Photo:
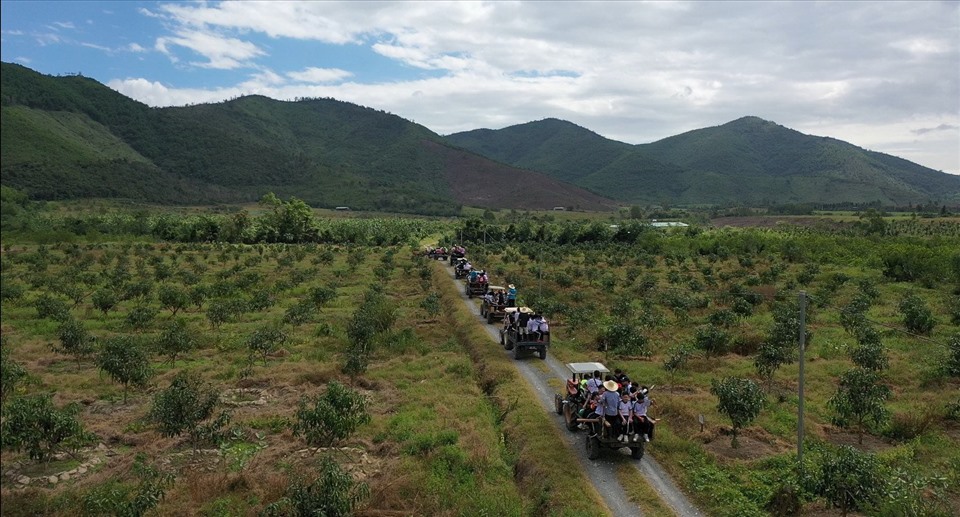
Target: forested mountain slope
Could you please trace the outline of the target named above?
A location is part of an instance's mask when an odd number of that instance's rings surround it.
[[[91,79],[79,76],[49,77],[20,66],[4,62],[0,79],[2,103],[2,182],[40,200],[85,197],[121,197],[170,203],[204,203],[254,200],[271,191],[282,197],[296,196],[315,206],[349,205],[353,208],[452,215],[462,204],[493,206],[482,202],[492,196],[485,174],[514,177],[516,183],[495,186],[520,191],[526,183],[537,182],[553,193],[539,198],[501,196],[513,200],[506,208],[547,208],[558,205],[607,210],[613,202],[571,185],[561,185],[555,179],[502,164],[444,144],[442,137],[422,126],[385,112],[331,99],[307,99],[289,103],[254,95],[219,103],[170,108],[152,108],[128,98]],[[476,185],[472,191],[458,188],[463,180]]]
[[[756,117],[745,117],[720,126],[695,130],[647,144],[631,145],[606,139],[570,123],[552,119],[513,126],[499,130],[476,130],[446,136],[448,142],[515,166],[531,168],[570,181],[600,194],[630,203],[659,202],[698,204],[703,203],[864,203],[878,201],[888,206],[935,201],[960,203],[960,177],[939,172],[896,157],[866,150],[836,139],[806,135]]]

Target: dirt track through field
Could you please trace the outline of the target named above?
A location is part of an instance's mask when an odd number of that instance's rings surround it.
[[[664,502],[680,517],[702,517],[703,515],[677,486],[669,476],[651,456],[648,449],[643,459],[638,462],[629,457],[628,448],[620,451],[604,450],[598,460],[590,460],[587,456],[584,433],[572,433],[567,430],[561,417],[556,416],[556,428],[561,431],[560,436],[577,457],[583,469],[614,516],[643,516],[637,504],[631,501],[616,476],[616,467],[628,461],[638,469]],[[514,362],[518,370],[536,392],[545,411],[555,414],[554,397],[556,390],[550,386],[550,379],[558,380],[566,378],[569,373],[564,365],[548,352],[547,360],[541,361],[535,354]],[[464,304],[479,318],[479,307],[463,292],[463,283],[454,279]],[[499,327],[483,323],[486,331],[499,348]],[[445,266],[448,273],[453,280],[453,268]],[[543,371],[542,365],[546,366],[547,371]],[[505,354],[513,354],[504,350]]]

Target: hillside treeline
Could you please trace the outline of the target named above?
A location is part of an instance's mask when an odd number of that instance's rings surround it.
[[[325,243],[371,245],[392,245],[413,243],[442,227],[442,223],[424,219],[393,218],[389,219],[318,218],[302,200],[294,198],[284,201],[271,193],[260,201],[261,214],[254,215],[244,210],[228,214],[206,214],[186,215],[169,212],[152,213],[144,210],[98,214],[65,215],[42,209],[42,205],[26,200],[23,194],[4,187],[2,228],[6,236],[20,236],[27,241],[47,243],[104,237],[151,237],[161,241],[184,242],[269,243]]]

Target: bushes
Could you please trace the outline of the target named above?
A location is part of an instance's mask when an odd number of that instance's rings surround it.
[[[626,322],[617,322],[608,324],[602,328],[595,339],[595,343],[599,350],[610,351],[617,354],[627,356],[639,356],[646,357],[651,355],[648,338],[633,324]]]
[[[890,388],[882,383],[880,374],[876,371],[858,367],[850,370],[841,375],[837,392],[827,403],[835,412],[834,423],[841,427],[848,427],[851,421],[856,424],[858,435],[858,443],[862,443],[864,425],[868,420],[878,425],[886,421],[889,415],[884,403],[892,396]]]
[[[729,351],[730,341],[731,339],[729,333],[722,329],[712,325],[705,325],[697,328],[695,336],[695,346],[710,355],[717,356],[725,354]]]
[[[740,429],[749,424],[758,416],[765,402],[765,398],[761,389],[753,380],[741,378],[729,377],[719,381],[713,379],[710,392],[718,398],[718,411],[729,418],[732,424],[732,439],[731,446],[734,448],[738,447],[737,437]]]
[[[44,460],[49,458],[62,447],[75,450],[89,437],[76,417],[80,410],[79,405],[71,405],[58,410],[53,404],[51,395],[37,395],[15,399],[5,407],[2,428],[2,447],[18,450],[25,449],[31,459]]]
[[[881,498],[884,493],[885,480],[882,474],[880,462],[873,455],[861,452],[849,446],[843,446],[830,453],[821,454],[812,479],[812,492],[825,498],[831,505],[840,509],[843,515],[852,510],[859,510],[867,507]]]
[[[915,294],[910,294],[902,299],[899,305],[899,309],[903,317],[903,323],[906,328],[912,332],[920,334],[930,334],[936,323],[930,310],[924,300]]]
[[[296,480],[288,488],[285,497],[266,507],[263,513],[267,516],[283,516],[308,517],[320,515],[331,517],[344,517],[352,515],[354,508],[370,494],[368,485],[354,481],[350,474],[342,470],[332,458],[324,457],[321,461],[317,478],[310,482]]]
[[[313,399],[301,398],[295,417],[296,421],[293,428],[294,435],[303,437],[310,446],[329,447],[349,437],[361,426],[371,421],[367,409],[367,398],[334,381],[329,384],[326,391]]]
[[[200,425],[204,421],[211,417],[219,401],[219,393],[212,387],[203,383],[200,378],[187,372],[181,372],[173,379],[168,387],[155,395],[149,415],[149,419],[157,424],[159,433],[164,437],[178,436],[185,432],[189,434],[194,447],[205,441],[215,442],[220,430],[229,422],[229,415],[225,412],[214,422],[208,425]]]

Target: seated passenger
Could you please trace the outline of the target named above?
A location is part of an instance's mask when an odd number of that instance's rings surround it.
[[[541,336],[539,333],[539,323],[537,319],[540,315],[533,315],[533,317],[530,317],[526,325],[526,333],[530,340],[541,340]]]
[[[549,326],[547,320],[541,316],[538,321],[538,328],[540,339],[540,341],[549,341]]]

